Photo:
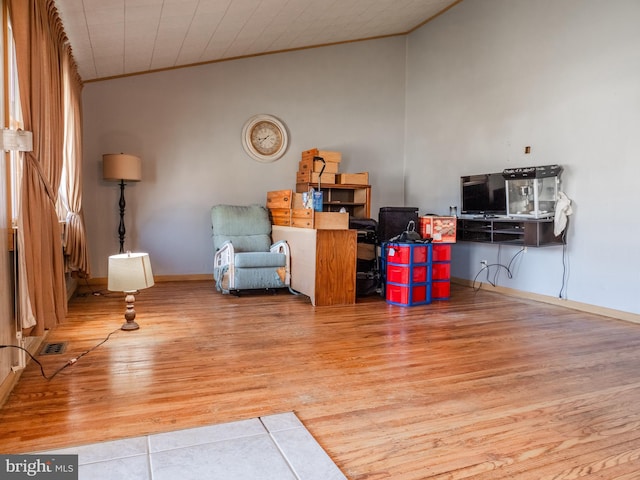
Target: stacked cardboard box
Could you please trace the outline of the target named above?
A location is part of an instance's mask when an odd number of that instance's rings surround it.
[[[341,173],[336,176],[336,183],[339,184],[364,185],[368,185],[369,183],[368,172],[361,172],[359,173]]]
[[[276,191],[271,191],[267,192],[267,199],[266,206],[270,213],[272,224],[277,225],[289,226],[291,221],[291,211],[293,203],[293,196],[301,194],[295,194],[290,190],[280,190]]]
[[[318,183],[319,180],[322,184],[336,184],[336,174],[338,173],[341,160],[341,152],[326,151],[315,148],[302,152],[296,179],[296,184],[305,183]],[[316,160],[316,158],[322,158],[324,163],[320,160]]]
[[[267,205],[274,225],[322,229],[349,229],[349,213],[316,211],[304,204],[303,194],[308,195],[312,187],[317,190],[319,185],[325,195],[333,190],[340,189],[336,184],[355,185],[368,185],[368,172],[351,174],[339,173],[342,156],[341,152],[324,150],[314,148],[302,152],[298,170],[296,174],[296,192],[285,190],[267,192]]]
[[[308,183],[335,184],[368,185],[369,181],[368,172],[350,173],[340,173],[340,164],[342,160],[342,152],[334,151],[321,150],[314,148],[302,152],[302,156],[297,174],[296,181],[297,185]],[[319,157],[325,161],[315,159]]]
[[[347,213],[327,212],[318,212],[305,207],[303,203],[303,194],[292,192],[291,190],[267,191],[267,200],[266,205],[270,213],[272,224],[276,225],[297,227],[304,228],[327,229],[349,229],[349,216]]]

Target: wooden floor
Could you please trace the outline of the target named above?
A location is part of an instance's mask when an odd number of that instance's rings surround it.
[[[110,339],[47,382],[32,361],[0,413],[0,453],[22,453],[294,411],[349,479],[607,479],[639,479],[640,475],[640,326],[532,301],[513,299],[488,291],[454,286],[451,301],[407,308],[389,305],[378,297],[367,297],[348,307],[311,307],[307,298],[283,292],[277,295],[223,296],[208,282],[160,283],[138,295],[136,304],[141,330],[130,332],[119,331],[124,305],[121,296],[89,294],[71,299],[67,322],[50,333],[47,342],[68,341],[66,353],[39,357],[48,375],[69,360],[96,345],[116,329]]]

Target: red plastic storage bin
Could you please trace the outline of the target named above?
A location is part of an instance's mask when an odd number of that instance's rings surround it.
[[[451,261],[451,246],[447,244],[432,244],[432,261],[436,262],[441,261]]]
[[[445,300],[449,299],[450,295],[450,281],[437,281],[432,283],[432,300]]]
[[[431,291],[427,289],[428,284],[416,285],[398,285],[390,283],[386,283],[386,299],[388,303],[406,306],[421,304],[428,304],[431,300]]]
[[[450,279],[450,263],[434,263],[432,267],[432,280],[446,280]]]
[[[422,283],[427,281],[427,266],[415,266],[412,268],[408,266],[389,264],[387,268],[387,281],[394,283],[406,284],[413,283]]]
[[[427,245],[388,244],[386,248],[386,256],[387,262],[396,264],[425,263],[428,261],[428,252],[429,246]]]

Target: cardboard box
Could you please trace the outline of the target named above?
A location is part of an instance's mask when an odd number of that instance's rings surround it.
[[[336,175],[336,183],[339,184],[367,185],[369,184],[368,172],[362,172],[358,173],[341,173]]]
[[[301,157],[302,159],[306,159],[311,158],[312,160],[314,156],[319,156],[318,153],[319,153],[319,149],[315,148],[307,150],[306,150],[302,152]]]
[[[312,159],[316,156],[322,157],[326,162],[333,162],[340,163],[342,159],[342,155],[341,152],[335,151],[320,150],[316,148],[308,150],[302,152],[302,160],[308,159]]]
[[[349,229],[349,213],[327,212],[318,212],[311,209],[293,209],[291,215],[291,226],[301,228],[330,229]]]
[[[321,172],[324,165],[324,174],[327,173],[338,173],[339,167],[339,163],[337,162],[325,161],[325,164],[318,160],[308,159],[304,159],[299,162],[299,171],[306,171]]]
[[[289,226],[291,223],[291,209],[285,208],[274,208],[269,210],[270,214],[271,222],[274,225]]]
[[[296,192],[292,193],[292,209],[301,209],[305,208],[305,206],[303,200],[303,194],[301,193],[294,193]]]
[[[341,152],[335,151],[318,150],[318,156],[322,157],[326,162],[335,162],[340,163],[342,159],[342,156]]]
[[[433,243],[456,243],[456,237],[457,217],[453,216],[421,216],[419,219],[419,232],[422,238],[431,238]]]
[[[292,190],[281,190],[277,191],[271,191],[267,192],[267,199],[266,206],[268,209],[277,208],[291,208],[292,196]]]
[[[313,228],[313,223],[314,211],[311,209],[301,208],[299,209],[293,209],[291,213],[291,226],[301,228]]]
[[[339,230],[345,230],[349,229],[349,213],[329,212],[314,212],[314,228],[318,229]]]
[[[336,174],[328,173],[323,173],[320,179],[319,172],[303,171],[304,172],[298,171],[296,178],[296,184],[305,183],[316,183],[320,180],[322,184],[335,184]]]

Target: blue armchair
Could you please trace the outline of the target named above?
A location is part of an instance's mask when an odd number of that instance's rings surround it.
[[[238,294],[241,290],[270,289],[286,288],[290,287],[290,254],[288,244],[283,240],[272,245],[271,234],[271,223],[267,209],[259,205],[242,206],[224,205],[217,205],[211,208],[214,255],[214,270],[213,275],[217,290],[226,294],[231,293]]]

